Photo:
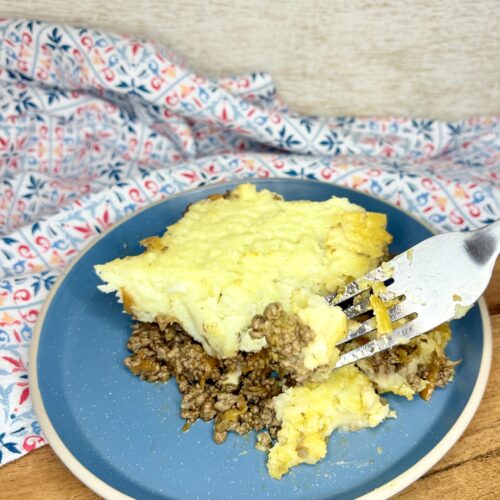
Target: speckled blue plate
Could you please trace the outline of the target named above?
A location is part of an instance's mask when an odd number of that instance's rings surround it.
[[[448,348],[449,357],[464,360],[457,368],[455,380],[443,390],[437,390],[429,403],[417,398],[413,402],[392,395],[387,398],[400,417],[388,420],[376,428],[353,433],[335,433],[330,440],[327,458],[314,466],[300,465],[279,481],[271,479],[266,472],[266,455],[254,449],[254,435],[240,436],[230,435],[225,445],[216,445],[212,439],[212,423],[197,422],[187,433],[180,432],[184,421],[179,417],[180,396],[174,380],[164,384],[149,384],[133,376],[122,364],[127,354],[126,341],[130,332],[130,320],[112,295],[106,295],[97,290],[99,281],[93,270],[94,264],[140,252],[139,241],[147,236],[163,233],[166,226],[177,221],[188,204],[212,194],[234,188],[237,182],[185,192],[143,210],[126,219],[106,233],[81,254],[54,288],[46,303],[33,339],[30,366],[30,378],[34,407],[45,435],[56,453],[78,478],[103,497],[231,499],[353,498],[367,494],[372,498],[386,498],[410,484],[442,457],[463,432],[477,408],[487,380],[491,354],[491,333],[487,312],[483,302],[473,308],[466,317],[453,323],[453,338]],[[274,190],[288,199],[325,200],[333,195],[346,197],[369,210],[386,213],[394,241],[391,252],[402,252],[430,235],[430,231],[411,216],[379,200],[361,193],[319,182],[271,179],[255,181],[259,187]]]

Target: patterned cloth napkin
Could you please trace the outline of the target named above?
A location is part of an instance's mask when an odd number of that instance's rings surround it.
[[[0,463],[6,463],[46,443],[31,407],[27,369],[29,342],[42,304],[58,275],[83,246],[129,212],[184,189],[234,178],[277,176],[314,179],[336,183],[377,195],[420,216],[439,230],[468,230],[500,217],[500,118],[475,118],[448,124],[431,120],[392,118],[323,118],[302,116],[288,111],[278,100],[270,76],[259,72],[239,77],[211,79],[196,74],[170,51],[153,43],[95,31],[22,20],[0,20]]]

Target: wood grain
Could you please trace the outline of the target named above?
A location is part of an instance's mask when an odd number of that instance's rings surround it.
[[[397,497],[405,500],[410,499],[447,498],[468,499],[496,499],[500,490],[500,371],[498,367],[500,363],[500,259],[496,266],[492,281],[485,295],[492,316],[493,342],[493,353],[492,368],[486,391],[479,408],[471,423],[461,438],[445,456],[427,473]],[[74,500],[99,498],[75,478],[56,456],[48,445],[29,454],[15,462],[6,465],[0,469],[0,498],[7,500],[13,499],[34,500],[42,497],[48,500],[70,499]]]
[[[200,73],[214,75],[234,74],[263,70],[272,75],[284,100],[295,110],[313,114],[336,115],[405,115],[446,119],[457,119],[473,115],[491,115],[500,113],[500,12],[496,0],[422,0],[406,2],[399,0],[272,0],[123,0],[112,2],[105,0],[0,0],[0,14],[33,17],[149,37],[175,49]]]

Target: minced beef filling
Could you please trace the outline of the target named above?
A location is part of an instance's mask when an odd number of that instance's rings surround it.
[[[214,419],[214,440],[218,443],[224,442],[229,430],[243,435],[251,430],[260,431],[266,428],[271,437],[275,437],[279,427],[272,405],[272,398],[282,392],[286,379],[279,379],[274,376],[274,364],[269,357],[269,351],[265,349],[257,353],[239,353],[235,358],[219,360],[206,354],[202,346],[185,333],[178,325],[170,325],[161,330],[158,325],[150,323],[136,323],[127,345],[132,354],[125,359],[125,364],[132,373],[150,382],[165,381],[175,376],[182,396],[181,415],[187,422],[186,428],[199,418],[206,421]]]
[[[400,345],[388,350],[377,353],[369,358],[365,359],[360,367],[370,379],[370,374],[364,370],[363,364],[368,365],[375,375],[389,375],[393,373],[403,373],[410,387],[415,391],[419,391],[424,382],[425,388],[418,393],[424,400],[428,400],[436,388],[445,386],[453,378],[456,365],[460,362],[452,361],[446,356],[439,356],[436,352],[432,353],[431,359],[427,363],[417,365],[415,373],[405,373],[405,367],[409,365],[416,350],[416,342],[421,342],[426,340],[424,334],[420,338],[406,345]]]
[[[257,315],[252,319],[250,335],[255,338],[265,337],[269,346],[256,353],[239,352],[234,358],[220,360],[208,355],[200,344],[191,337],[178,325],[167,321],[160,321],[161,325],[154,323],[135,323],[127,345],[132,354],[125,359],[125,364],[133,374],[149,382],[164,382],[174,376],[182,395],[181,414],[186,420],[185,430],[199,418],[205,421],[214,420],[214,440],[218,443],[225,442],[229,430],[243,435],[252,430],[260,432],[257,442],[258,449],[266,449],[270,447],[280,427],[273,408],[272,399],[287,388],[322,375],[322,366],[314,372],[307,371],[303,364],[303,348],[314,338],[311,329],[301,323],[296,315],[285,313],[280,303],[268,304],[262,315]],[[429,399],[435,387],[442,387],[452,378],[455,363],[436,354],[430,364],[418,366],[415,383],[409,382],[417,390],[418,382],[426,381],[426,388],[419,394],[425,399]],[[406,344],[377,354],[368,360],[375,374],[399,372],[409,361],[415,346]]]
[[[256,353],[239,353],[234,358],[219,360],[208,355],[200,344],[191,338],[183,329],[168,318],[158,318],[158,323],[136,323],[127,345],[132,354],[124,361],[132,373],[150,382],[163,382],[175,376],[182,396],[181,415],[187,422],[187,427],[199,418],[206,421],[214,419],[214,440],[219,443],[225,441],[229,430],[242,434],[252,431],[267,430],[265,446],[263,441],[264,435],[259,438],[259,445],[268,447],[267,437],[274,438],[279,428],[271,400],[286,388],[305,381],[313,374],[303,365],[303,349],[314,337],[312,330],[300,322],[297,315],[286,313],[280,303],[270,303],[261,315],[257,315],[252,319],[250,335],[254,338],[265,337],[269,347]]]
[[[252,318],[250,336],[255,339],[265,338],[267,343],[270,357],[280,377],[287,377],[296,383],[301,384],[312,379],[314,374],[304,366],[303,353],[304,349],[314,338],[314,333],[310,327],[302,323],[297,315],[285,312],[280,303],[271,303],[265,309],[263,315],[256,315]],[[326,378],[327,374],[322,378]]]

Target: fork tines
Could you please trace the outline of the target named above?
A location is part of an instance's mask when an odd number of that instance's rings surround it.
[[[379,289],[376,294],[379,298],[385,302],[398,299],[399,303],[389,305],[388,313],[392,324],[412,314],[411,305],[395,293],[390,290],[390,284],[393,280],[394,269],[386,263],[382,265],[358,279],[348,284],[339,293],[328,295],[326,298],[330,305],[344,307],[344,312],[348,319],[354,319],[367,313],[372,310],[372,305],[368,294],[373,291],[375,285]],[[353,321],[346,336],[337,343],[338,346],[372,332],[376,330],[377,326],[375,316],[359,323]],[[383,289],[382,284],[387,284],[389,288]]]

